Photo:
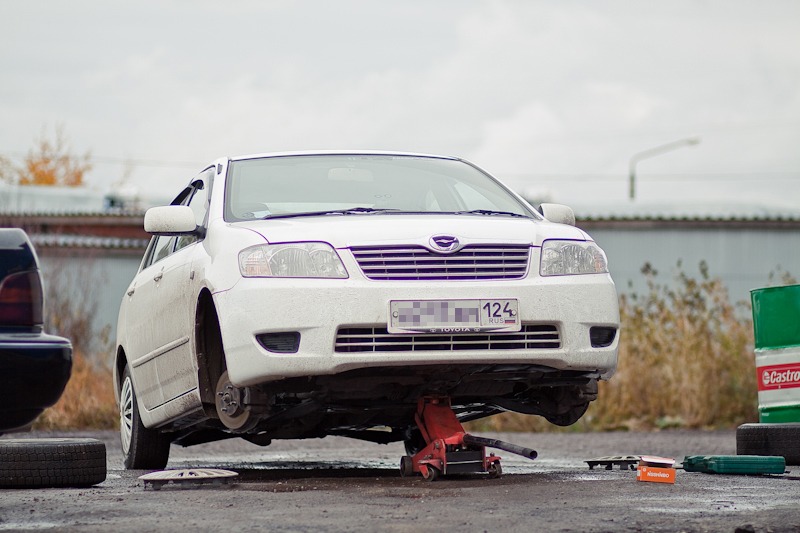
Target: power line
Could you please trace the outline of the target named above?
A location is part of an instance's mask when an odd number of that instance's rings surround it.
[[[655,174],[644,174],[637,177],[646,181],[800,181],[800,171],[796,172],[747,172],[719,173],[687,173]],[[620,181],[627,177],[621,174],[552,173],[523,174],[505,173],[493,173],[503,179],[549,181],[555,180],[574,181],[592,181],[596,182],[607,181]]]
[[[106,156],[95,156],[89,155],[89,163],[130,165],[152,167],[177,168],[191,168],[196,169],[202,166],[202,163],[183,161],[173,161],[152,159],[130,158]],[[2,151],[0,154],[15,157],[26,157],[28,153],[13,151]]]

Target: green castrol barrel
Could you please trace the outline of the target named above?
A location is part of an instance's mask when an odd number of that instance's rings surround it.
[[[761,423],[793,423],[800,422],[800,285],[756,289],[751,291],[758,390],[759,416]]]

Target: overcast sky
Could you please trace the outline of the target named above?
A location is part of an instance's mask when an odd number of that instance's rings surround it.
[[[0,0],[0,154],[17,158],[27,152],[44,129],[62,125],[75,153],[90,151],[96,162],[87,182],[103,190],[125,177],[149,196],[170,197],[203,165],[219,156],[301,149],[384,149],[455,155],[470,159],[522,192],[569,204],[590,202],[627,203],[628,162],[635,153],[679,139],[700,135],[701,142],[638,163],[638,202],[744,202],[790,207],[800,206],[800,3],[796,1],[570,1],[469,1],[169,1],[149,2]]]

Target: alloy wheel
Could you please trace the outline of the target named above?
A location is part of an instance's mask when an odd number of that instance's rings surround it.
[[[128,375],[124,380],[120,394],[120,434],[123,453],[127,455],[130,449],[132,434],[133,422],[133,389],[130,377]]]

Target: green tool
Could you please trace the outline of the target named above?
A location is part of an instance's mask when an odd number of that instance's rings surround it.
[[[720,474],[758,475],[763,474],[785,474],[785,458],[781,456],[735,455],[697,455],[695,456],[686,456],[683,462],[684,471]]]

